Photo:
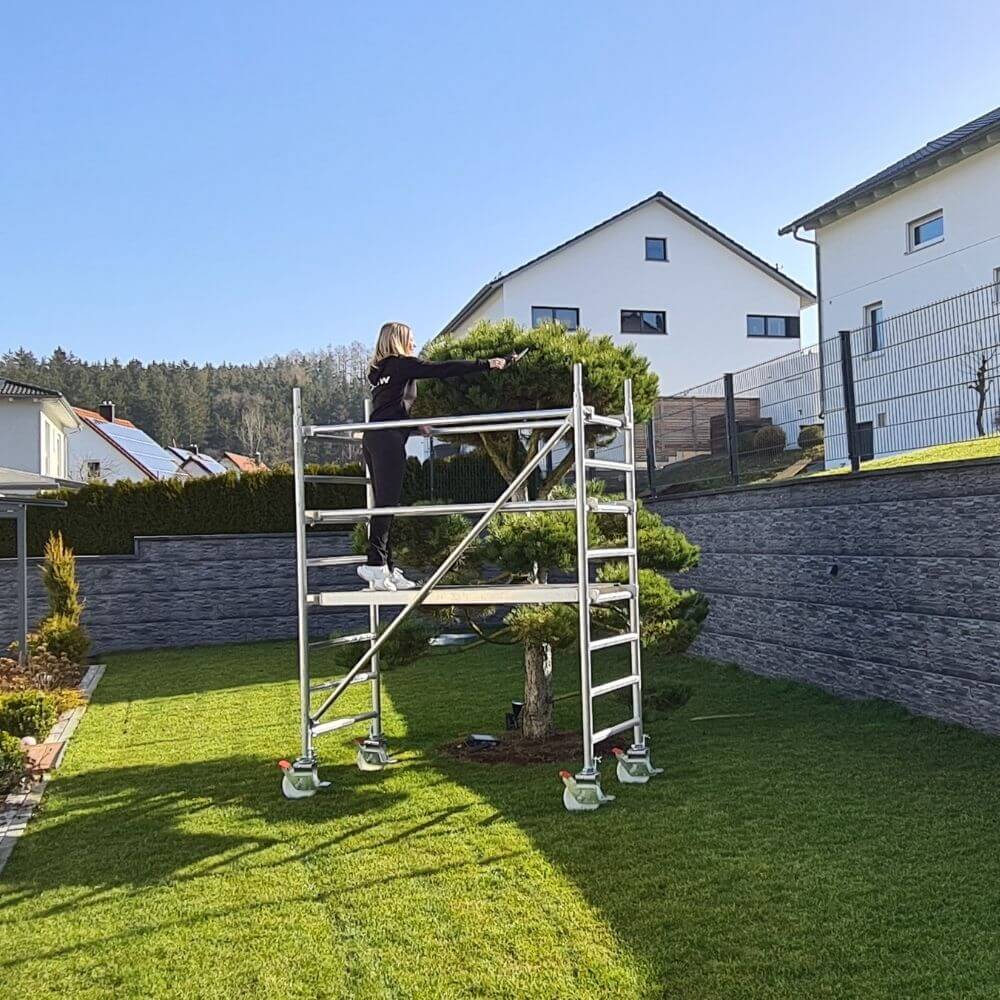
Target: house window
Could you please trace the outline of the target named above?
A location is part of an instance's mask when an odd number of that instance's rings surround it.
[[[800,334],[799,316],[781,316],[747,315],[747,337],[787,338],[799,338]]]
[[[882,302],[876,302],[864,307],[864,322],[870,351],[877,351],[885,347],[884,334],[884,311]]]
[[[665,237],[645,237],[645,259],[648,261],[667,261],[667,241]]]
[[[101,478],[101,465],[100,461],[87,461],[86,466],[86,472],[87,478],[95,480]]]
[[[579,312],[578,308],[556,307],[541,307],[533,306],[531,310],[532,327],[536,327],[547,322],[553,322],[561,324],[566,330],[577,330],[579,323]]]
[[[666,334],[666,315],[664,311],[622,310],[620,327],[621,333],[634,334]]]
[[[943,211],[938,211],[908,223],[908,250],[911,252],[942,241],[944,237]]]
[[[857,424],[857,439],[860,461],[870,461],[874,459],[874,430],[872,421],[862,422]]]

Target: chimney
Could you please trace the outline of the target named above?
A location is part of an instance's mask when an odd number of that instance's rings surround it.
[[[260,451],[255,451],[253,456],[255,464],[259,467],[262,465],[262,456]]]
[[[115,404],[109,400],[106,400],[101,402],[98,408],[98,411],[101,417],[108,422],[114,422],[116,409]]]
[[[189,445],[189,451],[195,455],[199,455],[199,448],[197,444],[193,443]]]

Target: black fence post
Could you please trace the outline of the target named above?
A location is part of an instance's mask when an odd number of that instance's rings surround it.
[[[845,424],[849,457],[852,471],[857,472],[860,468],[860,454],[857,421],[852,348],[850,331],[839,331],[841,359],[841,369],[844,403]]]
[[[733,485],[738,485],[740,481],[738,446],[738,431],[735,408],[735,401],[733,375],[729,372],[723,375],[725,399],[725,425],[729,457],[730,477]]]
[[[428,438],[430,451],[428,479],[429,499],[432,500],[436,499],[435,494],[435,465],[434,442],[434,437]]]
[[[652,414],[647,423],[646,432],[646,461],[649,493],[651,497],[657,497],[655,475],[655,445],[654,432],[655,424]]]

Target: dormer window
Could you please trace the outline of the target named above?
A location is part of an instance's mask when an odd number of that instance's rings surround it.
[[[667,241],[665,237],[645,237],[645,259],[649,261],[667,262]]]
[[[944,238],[944,232],[943,211],[940,210],[908,223],[908,251],[912,252],[927,246],[941,242]]]

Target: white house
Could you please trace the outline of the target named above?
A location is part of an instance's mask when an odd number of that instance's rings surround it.
[[[675,201],[660,191],[485,285],[462,308],[439,335],[464,331],[482,319],[511,318],[528,327],[552,318],[571,329],[578,327],[612,335],[616,341],[634,343],[660,377],[660,395],[668,395],[730,371],[735,371],[788,352],[799,346],[800,311],[816,302],[811,292]]]
[[[809,230],[815,236],[828,466],[847,463],[838,331],[851,330],[862,451],[874,457],[977,436],[975,398],[967,387],[980,360],[1000,347],[997,291],[993,288],[1000,280],[1000,112],[998,108],[938,138],[782,228],[780,234]],[[991,410],[1000,402],[1000,393],[993,398]],[[1000,363],[991,372],[995,384]]]
[[[80,421],[63,395],[57,391],[10,379],[0,376],[0,466],[20,471],[61,479],[72,479],[68,440],[80,430]]]
[[[170,454],[151,437],[129,420],[116,416],[115,405],[106,401],[95,411],[77,407],[74,411],[80,422],[81,431],[71,439],[69,449],[70,468],[74,477],[84,481],[101,481],[111,484],[120,480],[141,481],[173,478],[178,475],[177,467]]]

